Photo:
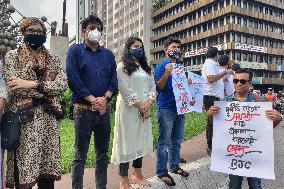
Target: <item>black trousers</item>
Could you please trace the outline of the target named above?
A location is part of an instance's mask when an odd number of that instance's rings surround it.
[[[213,131],[213,124],[208,118],[207,120],[206,135],[207,143],[207,147],[210,149],[212,149],[212,145]],[[214,96],[204,95],[203,103],[206,111],[207,111],[211,108],[210,107],[214,105],[214,101],[219,101],[219,98]]]
[[[111,129],[110,124],[110,116],[109,111],[102,115],[98,112],[93,112],[88,110],[80,109],[74,109],[75,133],[75,156],[72,167],[72,189],[83,189],[83,183],[84,167],[86,162],[87,154],[92,133],[94,133],[94,144],[96,155],[95,173],[96,189],[106,189],[107,181],[108,154],[107,155]]]
[[[120,163],[119,168],[119,175],[122,176],[128,176],[129,162],[125,162],[127,163]],[[142,166],[142,160],[143,158],[142,157],[134,160],[133,159],[132,167],[135,168],[141,168]]]

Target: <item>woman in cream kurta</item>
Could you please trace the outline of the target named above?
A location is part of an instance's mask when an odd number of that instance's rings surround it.
[[[149,109],[155,100],[156,94],[155,85],[153,77],[144,70],[139,62],[134,59],[141,60],[140,56],[144,56],[146,64],[146,60],[142,41],[138,38],[130,37],[126,43],[126,46],[124,50],[124,58],[128,52],[133,58],[133,64],[137,64],[137,69],[135,70],[129,75],[125,67],[130,66],[126,62],[117,65],[118,86],[120,93],[117,98],[115,118],[115,122],[113,146],[111,159],[111,163],[120,164],[120,175],[122,178],[120,184],[120,188],[129,188],[129,184],[127,175],[128,169],[128,162],[133,161],[134,173],[131,180],[139,184],[146,185],[146,183],[141,174],[142,161],[142,157],[153,152],[153,141],[151,119],[144,116],[139,112],[143,111],[143,107],[148,103],[148,113],[150,115]],[[140,180],[135,177],[136,171],[140,171]],[[150,73],[150,66],[145,66],[148,67]],[[140,164],[136,162],[140,160]],[[141,169],[134,169],[139,167]]]

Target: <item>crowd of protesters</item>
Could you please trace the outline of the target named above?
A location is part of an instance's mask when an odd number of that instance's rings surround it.
[[[103,24],[99,17],[91,15],[81,22],[82,34],[84,38],[83,42],[70,47],[67,54],[66,74],[63,70],[58,58],[50,54],[48,50],[44,47],[47,31],[43,23],[38,18],[25,18],[20,25],[20,29],[24,38],[24,43],[17,49],[8,52],[5,57],[5,64],[0,63],[0,104],[1,116],[6,100],[10,110],[19,114],[21,123],[21,130],[19,140],[19,146],[13,152],[8,150],[6,180],[2,170],[0,176],[1,188],[7,187],[11,188],[30,189],[37,183],[39,189],[53,189],[55,181],[60,179],[60,136],[59,122],[62,117],[62,112],[57,95],[66,90],[68,84],[72,92],[72,102],[74,109],[75,133],[75,155],[72,166],[72,189],[83,189],[83,179],[88,150],[92,134],[94,134],[94,144],[96,156],[95,172],[96,188],[103,189],[107,188],[108,149],[111,131],[109,103],[114,95],[119,92],[116,105],[114,135],[111,162],[119,165],[120,189],[132,189],[128,173],[129,165],[132,161],[133,172],[131,176],[133,182],[143,186],[151,186],[142,175],[143,157],[153,152],[153,140],[150,109],[156,101],[159,132],[157,151],[156,173],[158,178],[167,185],[172,186],[176,185],[175,180],[168,172],[176,174],[182,177],[189,177],[189,173],[181,168],[180,148],[184,133],[185,115],[177,113],[176,103],[172,83],[172,77],[173,63],[182,65],[181,41],[177,37],[172,37],[165,41],[164,48],[165,58],[152,70],[146,56],[143,41],[136,37],[129,37],[124,46],[121,63],[117,64],[113,53],[99,43],[102,37]],[[219,108],[214,105],[214,101],[269,101],[274,103],[275,110],[267,110],[267,117],[277,125],[282,119],[284,96],[280,90],[276,95],[271,88],[264,96],[257,90],[251,92],[252,82],[252,72],[241,68],[238,64],[230,64],[229,57],[225,56],[219,56],[217,47],[210,47],[207,53],[208,57],[203,65],[201,73],[205,81],[204,96],[204,107],[208,115],[206,134],[208,155],[212,150],[213,122],[212,116],[218,114]],[[240,189],[242,177],[230,174],[230,189]],[[257,178],[248,178],[250,189],[261,189],[261,180]],[[1,169],[3,170],[3,154],[0,153]],[[192,101],[191,106],[196,102]]]

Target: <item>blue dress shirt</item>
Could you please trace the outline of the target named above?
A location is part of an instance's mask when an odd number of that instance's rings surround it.
[[[80,44],[77,44],[70,47],[67,54],[66,65],[66,69],[68,80],[69,86],[73,93],[72,96],[72,103],[81,103],[88,104],[90,103],[83,98],[84,97],[91,95],[95,97],[99,97],[104,96],[107,91],[110,91],[114,93],[118,92],[118,83],[116,69],[116,63],[115,58],[113,54],[109,49],[99,46],[96,51],[92,51],[85,42]]]

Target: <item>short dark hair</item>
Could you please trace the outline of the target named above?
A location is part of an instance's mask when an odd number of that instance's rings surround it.
[[[218,54],[219,51],[218,50],[216,47],[209,47],[207,53],[207,57],[211,58],[215,58]]]
[[[100,31],[104,30],[103,29],[103,24],[100,18],[96,15],[89,15],[89,16],[81,21],[81,26],[82,30],[86,29],[89,24],[94,24],[92,23],[99,24],[101,26],[101,30]]]
[[[219,59],[219,65],[222,66],[228,65],[229,59],[230,58],[226,55],[222,55]]]
[[[234,63],[235,64],[231,64],[233,65],[231,66],[233,71],[237,71],[237,70],[241,69],[240,64]]]
[[[247,68],[243,69],[237,69],[239,70],[235,71],[235,74],[245,73],[249,74],[249,80],[252,81],[253,75],[253,71],[252,73],[251,69],[245,69]]]
[[[180,46],[181,42],[180,39],[176,37],[171,37],[167,39],[164,43],[164,47],[167,48],[173,43],[178,43]]]

